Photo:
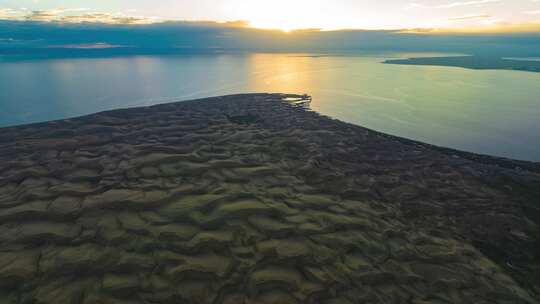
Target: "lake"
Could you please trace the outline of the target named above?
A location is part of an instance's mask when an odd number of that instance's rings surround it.
[[[297,54],[223,54],[217,55],[151,56],[75,59],[27,60],[12,61],[0,58],[0,127],[78,116],[104,110],[146,105],[234,93],[264,92],[305,93],[313,96],[312,109],[328,116],[383,132],[461,150],[525,160],[540,161],[540,73],[496,70],[479,71],[462,68],[381,64],[385,59],[413,57],[413,54],[395,54],[352,56],[316,56]]]

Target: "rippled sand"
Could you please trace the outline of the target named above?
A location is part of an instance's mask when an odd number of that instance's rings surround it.
[[[536,303],[539,298],[539,211],[540,168],[538,164],[492,158],[444,149],[397,138],[327,118],[303,108],[301,95],[255,94],[219,97],[202,100],[107,112],[62,121],[0,129],[0,303],[359,303]]]

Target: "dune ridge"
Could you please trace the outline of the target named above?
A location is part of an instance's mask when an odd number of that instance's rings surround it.
[[[539,268],[540,176],[537,164],[489,157],[445,149],[383,134],[328,118],[306,109],[308,96],[276,94],[245,94],[104,112],[78,118],[0,129],[0,303],[13,303],[403,303],[538,303],[540,297]]]

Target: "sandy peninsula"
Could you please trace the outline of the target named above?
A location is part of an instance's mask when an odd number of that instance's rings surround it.
[[[105,112],[78,118],[0,129],[0,303],[210,303],[245,304],[322,303],[540,303],[540,165],[461,152],[390,136],[325,117],[307,109],[308,96],[253,93]]]

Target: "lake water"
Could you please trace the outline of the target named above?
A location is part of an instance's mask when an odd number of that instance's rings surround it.
[[[509,71],[479,71],[448,67],[408,66],[380,64],[384,59],[409,57],[413,54],[358,56],[318,56],[282,54],[264,54],[236,55],[225,54],[192,56],[159,56],[11,61],[0,61],[0,127],[76,116],[104,110],[152,104],[234,93],[265,92],[306,93],[313,96],[312,109],[326,115],[383,132],[448,147],[480,153],[527,160],[540,161],[540,73]]]

